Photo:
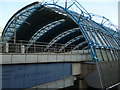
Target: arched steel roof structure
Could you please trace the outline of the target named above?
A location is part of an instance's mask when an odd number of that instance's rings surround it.
[[[56,43],[65,44],[59,48],[59,52],[60,51],[64,49],[68,46],[70,45],[74,45],[73,51],[77,48],[81,50],[86,48],[86,49],[90,48],[92,57],[95,61],[101,60],[101,56],[98,54],[101,53],[101,50],[108,50],[108,54],[107,52],[106,54],[109,58],[109,53],[111,54],[115,53],[117,54],[115,55],[120,55],[120,33],[112,28],[105,25],[105,23],[109,23],[109,20],[104,17],[102,17],[102,21],[100,23],[94,20],[95,15],[91,14],[89,14],[76,0],[69,5],[65,5],[65,7],[61,6],[56,3],[42,3],[44,4],[37,2],[33,3],[23,8],[13,15],[10,19],[6,25],[2,34],[2,40],[4,43],[13,41],[14,37],[16,33],[16,39],[17,41],[22,40],[28,41],[28,43],[27,50],[32,45],[37,42],[43,42],[47,43],[47,44],[44,50],[46,51],[47,50]],[[78,7],[79,12],[73,11],[70,9],[74,6]],[[116,56],[116,60],[120,60],[120,58]],[[110,24],[111,27],[114,24]],[[114,57],[115,54],[112,56]]]

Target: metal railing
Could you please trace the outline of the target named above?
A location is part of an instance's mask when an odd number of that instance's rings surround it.
[[[74,53],[72,52],[77,53],[83,53],[87,51],[84,51],[84,48],[86,49],[85,47],[81,50],[80,51],[79,47],[74,50],[74,47],[77,45],[70,45],[66,47],[62,50],[60,52],[60,50],[64,45],[65,44],[56,43],[52,45],[52,46],[48,48],[46,47],[48,44],[49,43],[41,42],[37,42],[33,44],[33,45],[28,48],[29,44],[28,46],[28,41],[24,41],[20,40],[21,41],[17,41],[15,45],[12,41],[8,43],[2,43],[1,41],[0,45],[0,49],[1,47],[0,52],[3,53],[70,53],[70,52]],[[90,52],[89,47],[87,47],[89,54]]]

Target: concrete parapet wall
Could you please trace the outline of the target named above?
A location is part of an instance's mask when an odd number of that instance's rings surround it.
[[[53,62],[72,62],[87,61],[91,61],[92,59],[91,58],[91,54],[82,54],[84,55],[76,54],[60,54],[52,53],[54,54],[49,53],[45,53],[43,54],[2,54],[2,63],[0,64],[9,64],[20,63],[18,64],[23,63],[34,63],[38,62],[38,63]]]

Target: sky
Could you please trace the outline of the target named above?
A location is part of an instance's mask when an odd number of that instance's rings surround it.
[[[76,0],[90,13],[92,13],[104,16],[110,20],[114,24],[118,26],[118,1],[120,0]],[[12,18],[13,14],[23,7],[37,0],[0,0],[0,27],[4,28],[7,22],[10,18],[11,16]],[[61,3],[61,4],[66,0],[59,0]],[[38,0],[37,1],[41,2],[44,0]],[[51,0],[45,0],[46,2],[49,1],[53,1]],[[58,0],[54,0],[56,1]]]

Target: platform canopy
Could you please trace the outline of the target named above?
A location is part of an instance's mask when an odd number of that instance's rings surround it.
[[[103,17],[102,22],[100,23],[96,22],[93,18],[94,18],[94,15],[89,14],[87,11],[80,7],[79,8],[80,4],[76,1],[64,7],[61,6],[56,3],[43,3],[35,2],[31,4],[24,7],[14,14],[7,23],[3,31],[2,35],[2,39],[3,43],[11,42],[12,43],[15,36],[16,34],[16,43],[19,43],[19,41],[27,41],[28,47],[27,45],[27,49],[38,42],[45,42],[41,44],[47,45],[44,49],[45,51],[49,50],[50,47],[55,46],[56,42],[58,44],[62,44],[62,46],[58,48],[60,52],[71,45],[75,47],[72,47],[73,50],[77,50],[90,49],[93,59],[97,60],[98,54],[102,52],[104,53],[105,50],[108,50],[108,53],[112,54],[116,53],[116,55],[120,55],[120,33],[104,25],[107,21],[107,19]],[[76,6],[80,11],[81,12],[78,12],[71,10],[72,6]],[[118,57],[117,60],[119,59]]]

